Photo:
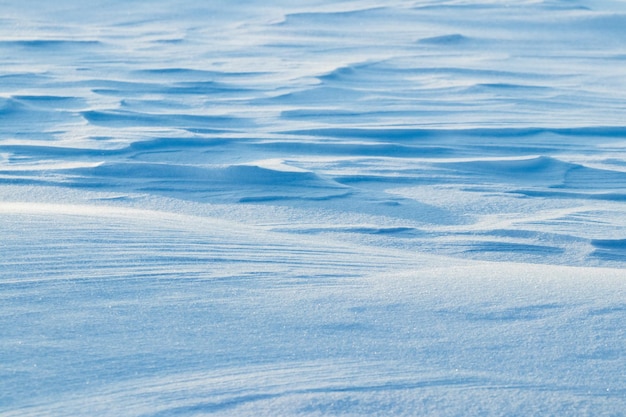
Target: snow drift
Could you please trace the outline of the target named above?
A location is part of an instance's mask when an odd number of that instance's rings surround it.
[[[376,1],[230,2],[221,1],[88,2],[1,1],[0,29],[0,412],[3,416],[75,415],[624,415],[626,248],[626,128],[622,122],[626,99],[623,72],[626,7],[612,0],[546,1]]]

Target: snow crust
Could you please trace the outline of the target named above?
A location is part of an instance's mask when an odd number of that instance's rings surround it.
[[[623,416],[626,409],[626,132],[625,117],[626,8],[622,2],[605,0],[453,1],[401,0],[264,2],[248,1],[12,1],[0,0],[0,381],[0,416],[380,415],[499,416]]]

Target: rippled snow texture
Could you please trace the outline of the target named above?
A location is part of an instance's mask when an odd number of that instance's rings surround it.
[[[210,1],[0,1],[0,414],[4,416],[361,415],[623,415],[626,408],[626,273],[626,77],[626,5],[611,0],[427,1]]]

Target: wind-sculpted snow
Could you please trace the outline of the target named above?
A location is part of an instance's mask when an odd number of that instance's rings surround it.
[[[625,77],[626,5],[609,0],[430,1],[413,0],[229,2],[225,1],[80,2],[69,0],[0,1],[0,403],[1,416],[358,415],[625,415],[626,245],[626,86]]]

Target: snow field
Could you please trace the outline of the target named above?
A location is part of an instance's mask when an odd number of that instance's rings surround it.
[[[0,416],[395,415],[623,416],[626,409],[625,265],[626,261],[626,174],[623,70],[626,9],[617,1],[337,1],[213,2],[160,0],[151,2],[0,1],[0,347]]]

